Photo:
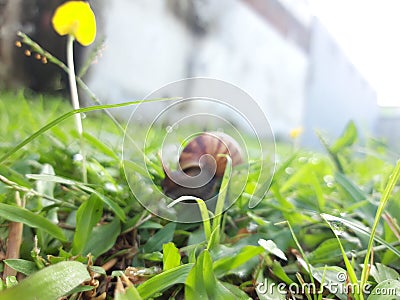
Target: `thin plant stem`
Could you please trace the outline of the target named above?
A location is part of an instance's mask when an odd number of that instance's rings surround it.
[[[74,62],[73,49],[74,37],[69,34],[67,44],[67,56],[68,74],[71,97],[71,101],[74,109],[75,110],[80,108],[79,101],[77,86],[76,81]],[[79,135],[80,143],[80,153],[82,157],[82,172],[83,182],[87,183],[86,157],[84,148],[83,129],[82,120],[82,116],[80,112],[75,115],[75,121],[77,130]]]
[[[399,180],[400,176],[400,160],[398,160],[396,165],[393,171],[390,176],[387,184],[384,191],[381,199],[376,213],[374,222],[372,227],[366,255],[364,261],[362,274],[361,278],[361,282],[362,286],[367,282],[369,273],[370,266],[369,263],[370,259],[373,249],[373,244],[376,231],[380,220],[386,206],[390,198],[392,192],[396,184]]]
[[[218,195],[217,200],[215,211],[215,217],[212,224],[212,232],[218,228],[220,229],[221,225],[222,215],[224,210],[224,206],[227,195],[229,185],[231,177],[232,167],[232,160],[230,156],[221,154],[217,156],[222,156],[226,158],[227,161],[226,166]],[[220,242],[221,233],[217,230],[217,236],[216,241]]]

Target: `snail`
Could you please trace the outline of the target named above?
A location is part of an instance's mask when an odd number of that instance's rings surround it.
[[[230,156],[232,160],[232,166],[235,166],[243,162],[243,158],[242,151],[237,141],[227,134],[219,132],[204,132],[190,141],[182,151],[179,158],[178,171],[171,171],[163,165],[165,177],[161,184],[164,194],[173,199],[177,199],[181,196],[192,196],[207,200],[216,195],[226,167],[227,161],[226,157],[218,154],[226,154]]]

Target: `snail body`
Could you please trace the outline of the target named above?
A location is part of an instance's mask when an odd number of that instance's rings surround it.
[[[243,158],[241,149],[237,141],[227,134],[219,132],[205,132],[196,137],[188,143],[181,153],[179,159],[178,171],[171,171],[163,165],[165,177],[161,184],[164,193],[175,200],[181,196],[192,196],[207,200],[211,198],[216,194],[224,173],[227,162],[225,155],[230,155],[233,167],[243,162]]]

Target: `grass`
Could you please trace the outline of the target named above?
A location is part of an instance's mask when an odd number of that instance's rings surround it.
[[[387,293],[399,292],[400,234],[400,197],[398,181],[400,165],[396,163],[400,156],[374,138],[360,143],[355,125],[350,122],[339,139],[332,141],[319,135],[326,151],[322,153],[299,149],[288,143],[277,143],[277,166],[270,190],[256,207],[249,209],[249,196],[253,193],[258,179],[260,162],[255,158],[243,192],[235,203],[222,215],[212,220],[190,224],[170,222],[148,212],[135,197],[136,193],[146,193],[146,200],[162,209],[162,199],[156,191],[163,175],[158,153],[163,136],[156,127],[149,133],[145,151],[149,174],[133,164],[129,185],[123,169],[122,156],[123,133],[108,117],[98,112],[87,111],[84,120],[88,183],[81,182],[81,161],[79,157],[79,137],[71,118],[71,108],[66,101],[52,97],[2,92],[0,96],[0,149],[3,159],[0,164],[0,268],[3,279],[0,284],[0,299],[27,299],[36,295],[38,299],[121,299],[284,299],[295,295],[307,299],[385,299],[376,292],[383,287]],[[240,172],[234,169],[231,178],[222,184],[232,190],[241,179]],[[66,119],[50,125],[45,133],[39,129],[67,113]],[[17,150],[15,146],[30,137],[26,144]],[[199,199],[203,220],[207,212]],[[257,153],[255,146],[251,143],[249,153]],[[135,132],[131,137],[140,138],[143,132]],[[364,292],[356,290],[358,286],[365,286]]]

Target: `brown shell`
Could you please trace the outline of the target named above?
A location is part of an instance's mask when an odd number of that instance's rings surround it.
[[[226,166],[226,158],[224,157],[218,156],[218,154],[228,154],[232,160],[232,167],[243,162],[242,153],[240,146],[232,137],[224,133],[218,132],[206,132],[198,136],[188,143],[181,153],[179,160],[180,167],[184,171],[194,167],[200,167],[200,158],[204,155],[209,154],[215,159],[217,166],[215,175],[219,177],[223,176]]]

